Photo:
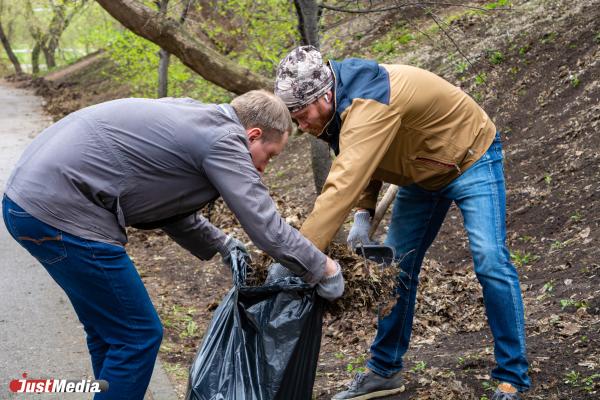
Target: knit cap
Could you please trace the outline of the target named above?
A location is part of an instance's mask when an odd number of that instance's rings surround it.
[[[326,93],[333,87],[334,80],[332,72],[328,65],[324,64],[321,53],[313,46],[300,46],[291,51],[279,64],[276,75],[275,88],[274,93],[284,101],[290,112],[294,112],[313,102]]]

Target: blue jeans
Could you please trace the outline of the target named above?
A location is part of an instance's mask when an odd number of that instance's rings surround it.
[[[108,381],[110,390],[95,395],[96,400],[117,399],[142,400],[149,382],[162,338],[162,326],[145,288],[131,260],[123,247],[84,239],[59,230],[33,217],[5,195],[3,201],[3,218],[11,236],[37,259],[68,296],[80,321],[84,325],[95,378]]]
[[[487,318],[494,339],[497,367],[491,372],[494,379],[512,384],[521,391],[528,389],[530,384],[526,354],[523,305],[517,271],[511,263],[506,245],[505,214],[505,188],[503,166],[502,144],[498,135],[486,153],[473,165],[446,187],[438,191],[427,191],[415,185],[400,188],[394,203],[386,244],[395,248],[397,255],[402,255],[412,250],[400,263],[397,303],[389,315],[379,321],[377,334],[371,348],[371,358],[367,364],[370,369],[383,376],[389,376],[402,369],[402,358],[408,348],[412,328],[419,273],[426,252],[436,236],[452,201],[456,202],[462,214],[474,262],[475,273],[482,287]]]

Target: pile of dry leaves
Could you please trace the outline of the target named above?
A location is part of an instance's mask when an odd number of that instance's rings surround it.
[[[332,243],[328,250],[328,255],[339,262],[342,269],[345,281],[345,291],[343,297],[328,307],[329,314],[337,315],[352,310],[364,310],[386,315],[395,303],[395,292],[397,268],[391,267],[385,267],[352,253],[345,245]],[[237,237],[247,239],[234,216],[222,201],[217,201],[209,212],[205,212],[214,224],[233,234]],[[259,285],[265,282],[268,269],[273,260],[263,253],[258,253],[253,255],[252,269],[246,282],[250,285]],[[298,229],[304,217],[302,208],[294,208],[291,203],[284,197],[275,197],[276,204],[288,223]]]

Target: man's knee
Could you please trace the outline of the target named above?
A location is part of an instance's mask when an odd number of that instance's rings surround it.
[[[496,277],[504,275],[511,275],[516,272],[513,265],[511,263],[508,254],[498,247],[494,246],[485,246],[477,249],[473,249],[473,257],[475,272],[479,278],[492,277]]]
[[[163,328],[159,318],[158,319],[158,315],[154,320],[150,328],[147,333],[146,338],[147,342],[149,343],[149,347],[158,349],[162,341],[163,335]]]
[[[132,339],[137,336],[136,342],[139,349],[145,352],[157,352],[159,348],[162,341],[163,335],[163,328],[159,318],[156,316],[148,321],[143,327],[139,327],[140,331],[138,335],[132,336]]]

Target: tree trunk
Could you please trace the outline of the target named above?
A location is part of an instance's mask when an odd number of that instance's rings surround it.
[[[177,57],[186,65],[210,82],[237,94],[241,94],[254,89],[272,89],[273,85],[272,81],[237,64],[208,46],[205,42],[200,40],[178,22],[166,16],[161,16],[159,12],[154,11],[135,0],[96,0],[104,9],[127,28],[138,35],[151,41]]]
[[[170,59],[170,53],[163,48],[161,48],[158,53],[159,57],[158,76],[158,84],[157,97],[160,98],[167,97],[168,93],[168,71]],[[156,5],[162,17],[166,14],[169,0],[156,0]],[[183,13],[187,13],[187,6]]]
[[[294,3],[296,8],[298,19],[298,28],[301,35],[303,45],[312,45],[318,48],[320,47],[319,32],[319,22],[321,14],[321,10],[315,0],[295,0]],[[311,161],[313,172],[313,177],[316,193],[320,194],[331,167],[331,158],[329,148],[326,142],[311,136]]]
[[[299,26],[299,30],[302,40],[302,45],[312,45],[318,48],[320,47],[319,30],[319,23],[321,15],[321,10],[315,0],[295,0],[294,2],[297,13]]]
[[[165,50],[161,48],[159,51],[159,56],[158,79],[158,98],[167,97],[168,93],[168,70],[170,59],[170,53]]]
[[[56,48],[54,48],[50,45],[46,46],[43,46],[42,49],[43,54],[46,61],[46,69],[49,70],[56,67],[56,63],[55,54]]]
[[[6,36],[1,23],[0,24],[0,40],[15,70],[15,73],[18,75],[22,74],[22,69],[20,63],[18,59],[12,50],[7,36]]]
[[[41,49],[40,48],[40,44],[36,43],[33,48],[31,53],[31,57],[32,73],[33,74],[35,75],[39,73],[39,57]]]
[[[318,196],[321,192],[330,170],[332,161],[331,158],[329,146],[326,142],[311,135],[311,163],[313,171],[313,177],[316,193]]]

